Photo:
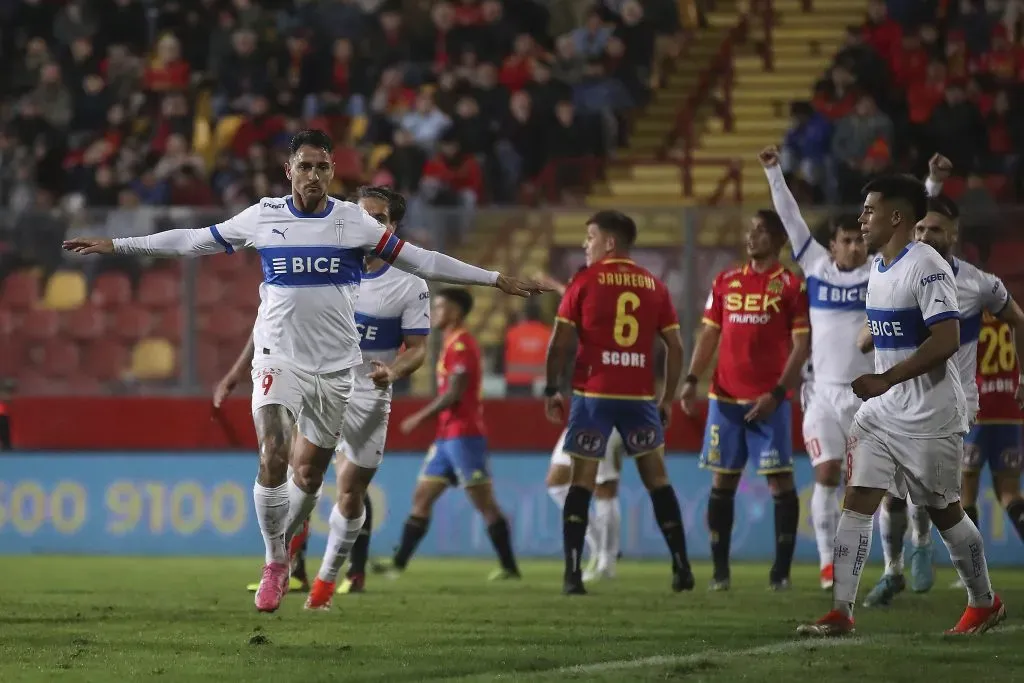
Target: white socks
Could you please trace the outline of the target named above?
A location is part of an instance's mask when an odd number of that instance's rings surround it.
[[[993,594],[985,556],[982,536],[973,522],[965,515],[962,520],[946,531],[940,531],[940,535],[949,552],[953,564],[968,593],[968,605],[978,607],[991,607],[993,603]]]
[[[322,488],[311,494],[302,490],[295,483],[291,476],[286,483],[289,502],[289,509],[286,530],[286,541],[290,541],[293,536],[301,529],[303,523],[307,521],[318,502]]]
[[[336,504],[332,509],[329,521],[330,530],[321,566],[317,575],[324,582],[334,583],[349,554],[351,549],[358,537],[366,519],[366,512],[365,507],[360,516],[354,519],[349,519],[343,516]]]
[[[265,564],[278,563],[287,564],[289,559],[285,535],[286,527],[289,514],[289,482],[275,488],[267,488],[256,482],[253,489],[253,496],[257,519],[265,544]]]
[[[872,516],[846,510],[842,510],[840,517],[835,538],[833,568],[834,574],[833,597],[835,609],[852,616],[853,604],[856,599],[862,573],[866,565],[871,546],[873,527],[873,520]]]
[[[597,535],[599,527],[595,522],[596,520],[589,521],[585,537],[585,545],[590,557],[598,559],[601,547],[600,540]],[[548,488],[549,495],[555,503],[560,511],[563,509],[570,485],[562,485],[552,486]]]
[[[811,499],[811,507],[812,519],[819,555],[820,567],[824,568],[833,562],[833,543],[837,529],[840,515],[839,502],[839,488],[815,483]]]
[[[882,538],[883,555],[885,563],[885,575],[898,576],[903,574],[904,564],[904,541],[908,524],[908,517],[906,505],[899,505],[898,509],[890,510],[884,501],[879,510],[879,527]]]
[[[908,500],[908,508],[911,530],[912,543],[916,547],[923,547],[931,544],[931,531],[932,527],[930,518],[926,507],[912,504]]]
[[[610,499],[596,499],[594,525],[598,530],[597,536],[601,542],[598,554],[598,562],[597,569],[602,570],[614,570],[620,546],[621,510],[618,497]]]

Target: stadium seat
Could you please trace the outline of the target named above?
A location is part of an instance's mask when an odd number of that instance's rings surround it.
[[[181,281],[168,273],[157,271],[150,271],[143,274],[139,285],[138,300],[139,304],[153,310],[165,308],[176,304],[180,301],[182,285]]]
[[[164,310],[159,314],[153,333],[159,336],[166,338],[176,344],[181,341],[184,331],[184,326],[182,310],[181,306],[174,306]]]
[[[29,357],[35,371],[47,377],[54,378],[64,378],[77,372],[80,367],[80,355],[77,345],[65,339],[54,338],[33,346],[29,353]]]
[[[44,309],[35,309],[28,312],[23,319],[21,331],[24,336],[31,340],[42,340],[51,338],[57,335],[60,329],[60,315],[55,311]]]
[[[83,305],[87,297],[87,288],[85,278],[81,272],[74,270],[62,270],[54,273],[48,280],[45,286],[42,305],[45,308],[61,311],[74,309]]]
[[[103,383],[94,378],[84,374],[78,373],[64,378],[64,387],[66,392],[75,395],[95,395],[103,392]]]
[[[248,259],[245,257],[249,254],[226,254],[222,253],[206,257],[199,261],[200,266],[199,269],[200,274],[207,273],[216,273],[221,275],[234,273],[246,265]]]
[[[204,270],[197,275],[195,286],[195,304],[201,308],[210,308],[218,306],[222,301],[224,294],[224,281],[218,273]]]
[[[126,348],[115,340],[104,340],[94,342],[85,347],[84,360],[82,367],[85,373],[99,381],[104,382],[117,381],[121,380],[128,366],[129,357]]]
[[[220,345],[212,343],[200,343],[197,349],[196,357],[197,373],[200,384],[206,387],[213,387],[230,368],[234,358],[230,356],[231,352],[225,347],[222,355]]]
[[[26,309],[32,307],[37,301],[39,294],[39,284],[40,276],[38,271],[34,269],[23,269],[11,273],[3,280],[0,292],[0,308],[17,309]]]
[[[173,378],[175,374],[175,351],[173,345],[165,339],[157,338],[148,338],[140,341],[132,350],[130,374],[135,379],[143,381],[150,381],[165,380]]]
[[[347,139],[347,143],[353,145],[358,144],[367,133],[369,122],[368,117],[364,116],[357,116],[351,119],[348,130]]]
[[[114,314],[111,329],[118,338],[130,342],[136,341],[149,334],[154,326],[153,314],[141,307],[128,305],[119,309]]]
[[[366,165],[368,170],[372,172],[376,171],[384,160],[391,154],[393,148],[389,145],[376,145],[371,150],[367,158]]]
[[[5,309],[0,309],[0,344],[2,344],[3,338],[13,333],[19,323],[18,318],[13,311]]]
[[[22,336],[12,336],[5,338],[0,338],[0,344],[2,344],[2,352],[0,352],[0,378],[16,377],[24,371],[27,365],[27,354],[30,344],[29,340]]]
[[[227,344],[233,343],[241,337],[247,336],[253,325],[253,318],[232,307],[224,307],[209,320],[203,334],[204,340],[220,342]]]
[[[70,338],[77,341],[91,341],[99,338],[103,335],[106,325],[106,317],[101,309],[90,305],[86,305],[67,312],[63,314],[63,329]]]
[[[38,371],[26,370],[17,376],[17,385],[19,394],[24,395],[57,395],[63,393],[63,384],[59,381],[39,373]]]
[[[130,278],[124,273],[111,271],[103,273],[97,277],[93,283],[89,297],[92,304],[102,308],[115,308],[128,303],[132,297],[132,288]]]
[[[361,180],[364,174],[362,154],[357,149],[350,147],[340,147],[335,150],[333,157],[335,164],[335,177],[343,181],[348,180],[357,181]]]
[[[213,134],[214,155],[230,145],[237,131],[244,121],[244,117],[236,115],[230,115],[222,118],[218,121]]]

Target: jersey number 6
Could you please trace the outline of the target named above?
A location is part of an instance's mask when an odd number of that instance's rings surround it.
[[[639,297],[634,292],[626,292],[619,295],[616,304],[616,312],[613,335],[615,343],[622,347],[629,347],[635,344],[639,335],[639,323],[637,319],[632,313],[636,311],[640,303]]]

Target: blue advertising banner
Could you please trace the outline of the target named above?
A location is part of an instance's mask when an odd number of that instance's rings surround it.
[[[37,453],[0,455],[0,554],[42,553],[136,555],[260,555],[262,544],[252,505],[252,487],[256,471],[255,455],[219,452],[178,454],[142,453],[82,454]],[[539,453],[492,455],[491,462],[498,499],[512,523],[516,550],[522,556],[561,556],[561,516],[543,485],[549,459]],[[398,542],[422,459],[415,454],[389,453],[371,488],[375,507],[374,549],[385,554]],[[419,551],[425,555],[490,556],[492,551],[484,525],[461,490],[449,490],[437,504],[430,530]],[[750,471],[738,493],[732,549],[735,559],[770,559],[773,552],[773,505],[764,481]],[[626,463],[621,487],[623,551],[627,557],[664,558],[666,551],[647,496],[631,464]],[[675,454],[668,457],[668,469],[682,504],[690,552],[695,559],[708,557],[708,539],[704,521],[711,476],[698,469],[694,455]],[[1024,565],[1024,548],[990,490],[986,490],[980,508],[986,547],[992,565]],[[802,517],[797,559],[815,563],[817,556],[809,515],[812,476],[807,459],[798,457],[796,475],[800,491]],[[312,555],[322,553],[334,485],[332,471],[313,522]],[[877,536],[873,548],[875,560],[881,556]]]

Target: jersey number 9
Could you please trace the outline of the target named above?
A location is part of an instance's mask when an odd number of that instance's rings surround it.
[[[616,304],[616,312],[613,336],[615,343],[624,348],[630,347],[636,343],[639,335],[639,323],[637,319],[632,313],[636,311],[640,303],[639,297],[634,292],[626,292],[619,295]]]
[[[981,360],[981,372],[983,376],[995,375],[1004,372],[1009,372],[1013,370],[1015,363],[1015,353],[1012,335],[1009,325],[1003,324],[997,329],[986,327],[981,330],[979,342],[984,348]]]

